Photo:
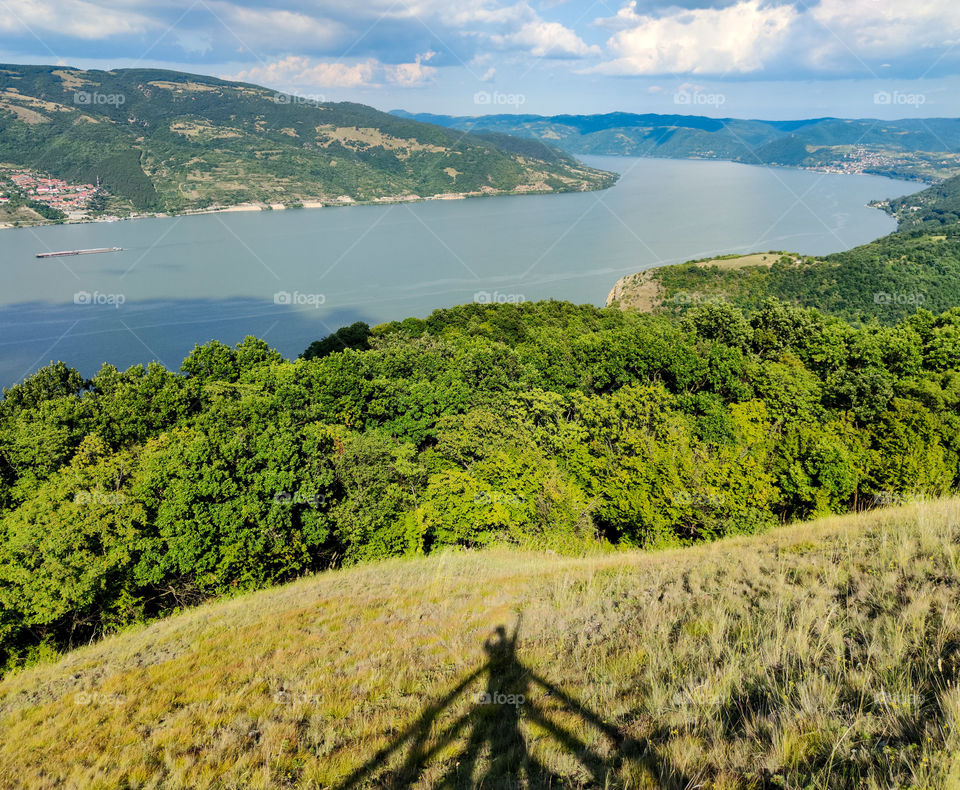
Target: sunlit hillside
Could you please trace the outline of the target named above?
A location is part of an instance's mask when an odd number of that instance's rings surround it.
[[[577,559],[496,549],[390,561],[310,576],[282,587],[214,603],[71,652],[58,662],[11,674],[0,685],[0,785],[21,788],[155,788],[564,787],[836,788],[955,787],[960,783],[960,690],[957,686],[960,635],[960,500],[953,499],[818,521],[760,535],[670,551],[601,553]]]

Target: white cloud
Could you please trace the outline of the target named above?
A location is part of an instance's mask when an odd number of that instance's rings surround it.
[[[929,0],[911,4],[896,0],[821,0],[815,5],[797,1],[775,4],[766,0],[740,0],[726,7],[692,9],[672,8],[661,16],[640,12],[637,0],[630,0],[612,17],[598,19],[592,24],[614,30],[607,42],[608,60],[590,71],[622,75],[672,74],[752,74],[773,71],[784,75],[844,73],[891,69],[896,62],[932,66],[951,56],[947,50],[960,42],[960,4],[955,0]]]
[[[397,64],[383,67],[387,78],[391,83],[404,87],[415,87],[424,85],[431,81],[437,73],[437,68],[423,64],[437,54],[432,51],[417,55],[414,62]]]
[[[5,0],[3,11],[0,15],[0,31],[21,34],[32,34],[42,37],[42,33],[52,33],[61,36],[71,36],[79,39],[90,40],[104,39],[112,36],[136,34],[159,27],[159,23],[142,14],[132,11],[125,5],[121,8],[113,8],[78,0],[54,0],[47,2],[40,0]]]
[[[495,48],[522,51],[539,58],[577,58],[600,53],[600,48],[586,44],[574,30],[559,23],[545,20],[524,0],[511,4],[500,4],[493,0],[467,0],[451,3],[446,0],[420,0],[407,6],[420,20],[435,15],[441,26],[452,29],[479,42],[491,45]]]
[[[385,64],[373,58],[351,63],[339,62],[317,62],[306,56],[290,55],[268,64],[253,67],[224,77],[231,79],[285,89],[379,87],[384,81],[400,87],[418,87],[429,83],[437,73],[437,69],[426,64],[436,53],[429,51],[419,55],[411,63]]]
[[[380,67],[379,63],[372,59],[350,64],[335,62],[314,62],[308,57],[290,55],[276,62],[244,70],[227,78],[241,81],[274,86],[291,86],[344,87],[349,88],[371,86]]]
[[[51,54],[40,42],[57,37],[50,46],[68,61],[83,57],[134,58],[146,47],[152,62],[179,64],[186,53],[196,63],[250,64],[248,80],[275,83],[274,74],[290,73],[306,84],[352,87],[367,85],[415,86],[433,83],[441,72],[462,62],[477,79],[493,80],[492,65],[507,68],[540,58],[579,60],[602,56],[604,62],[585,71],[614,75],[745,75],[793,79],[821,75],[848,76],[922,74],[929,68],[956,73],[960,62],[960,34],[960,0],[732,0],[695,0],[706,7],[687,9],[683,0],[604,0],[617,11],[604,18],[572,23],[573,10],[550,11],[565,0],[249,0],[12,0],[4,0],[0,8],[0,35],[15,39],[18,51],[33,49],[33,58]],[[591,43],[600,28],[606,40],[602,50]],[[428,57],[427,47],[441,51],[444,56]],[[347,64],[336,60],[346,52],[351,58]]]
[[[593,25],[599,27],[618,29],[630,28],[639,24],[644,21],[647,17],[639,13],[637,9],[638,4],[636,0],[631,0],[619,9],[614,17],[600,18],[594,20]]]
[[[607,45],[614,58],[592,70],[602,73],[634,75],[676,73],[747,73],[759,71],[787,45],[789,30],[799,15],[793,5],[767,6],[757,0],[742,0],[726,8],[683,10],[659,17],[637,14],[635,2],[622,9],[615,19],[618,26],[625,26],[609,39]]]
[[[931,64],[945,48],[953,46],[960,41],[960,4],[953,0],[925,0],[919,3],[907,3],[891,0],[823,0],[809,11],[809,17],[823,35],[825,31],[829,37],[830,46],[821,48],[815,66],[829,67],[853,57],[870,61],[917,53],[918,50],[933,49],[930,58]]]
[[[209,0],[198,7],[198,11],[209,10],[214,18],[210,20],[210,28],[222,26],[233,43],[255,52],[260,52],[267,48],[278,47],[288,50],[295,46],[309,46],[313,48],[332,48],[340,45],[350,34],[349,28],[324,16],[282,9],[244,7],[231,2]]]
[[[187,53],[192,54],[205,54],[213,49],[213,41],[212,36],[207,33],[203,33],[191,31],[184,32],[176,32],[176,39],[178,46]]]
[[[593,54],[600,54],[599,47],[589,46],[572,30],[559,23],[537,19],[526,23],[516,33],[492,36],[491,40],[500,45],[507,45],[527,50],[536,57],[566,58],[584,57]]]

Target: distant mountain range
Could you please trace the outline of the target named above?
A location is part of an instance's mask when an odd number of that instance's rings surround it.
[[[960,173],[960,119],[913,119],[893,121],[826,118],[790,121],[722,119],[701,116],[617,113],[593,115],[485,115],[476,117],[415,114],[395,109],[394,115],[469,132],[485,130],[541,140],[574,154],[582,154],[721,159],[756,164],[804,167],[841,172],[861,172],[932,181]]]
[[[336,203],[454,195],[590,190],[612,185],[616,176],[580,165],[572,156],[538,142],[493,135],[466,134],[349,103],[317,103],[248,84],[171,71],[139,69],[104,72],[51,66],[0,65],[0,166],[18,167],[80,183],[102,184],[115,199],[131,210],[167,212],[249,202],[291,205],[307,202]]]

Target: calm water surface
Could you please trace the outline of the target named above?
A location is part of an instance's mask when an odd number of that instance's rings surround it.
[[[866,202],[916,192],[923,185],[873,176],[842,176],[720,162],[585,156],[590,164],[624,174],[615,188],[597,193],[494,198],[277,212],[223,214],[0,231],[0,385],[8,386],[53,360],[62,359],[89,377],[105,360],[121,368],[156,359],[175,369],[194,345],[216,338],[233,344],[249,333],[263,338],[287,356],[295,356],[313,340],[357,319],[371,323],[429,314],[433,309],[474,300],[560,299],[601,304],[619,276],[651,267],[720,253],[782,250],[819,255],[851,248],[894,230],[895,221]],[[38,261],[33,255],[41,251],[122,246],[123,253]]]

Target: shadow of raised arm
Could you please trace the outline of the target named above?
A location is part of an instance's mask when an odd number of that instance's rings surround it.
[[[554,788],[563,785],[564,777],[554,774],[531,751],[523,732],[525,719],[548,734],[566,753],[574,757],[591,776],[592,786],[617,787],[621,772],[628,764],[642,769],[658,787],[673,790],[688,790],[695,785],[657,753],[653,740],[632,738],[583,704],[521,663],[517,655],[520,619],[510,635],[501,624],[482,645],[489,659],[438,700],[390,743],[335,786],[333,790],[354,790],[369,782],[381,787],[406,788],[423,779],[423,770],[436,755],[461,736],[466,736],[465,746],[433,782],[433,786]],[[572,731],[548,717],[548,712],[529,699],[529,690],[535,684],[571,713],[607,737],[613,744],[613,753],[605,758]],[[439,734],[434,732],[438,717],[480,677],[486,677],[486,689],[463,715],[445,727]],[[409,749],[396,771],[382,772],[394,754],[405,748]]]
[[[383,766],[390,757],[412,739],[411,750],[404,764],[405,769],[417,767],[412,764],[428,757],[440,747],[435,747],[417,759],[421,752],[422,745],[428,736],[434,721],[439,714],[451,703],[472,683],[489,669],[487,663],[465,678],[453,689],[442,698],[434,703],[412,724],[388,746],[381,749],[363,765],[335,786],[335,790],[349,790],[356,787],[378,769]],[[455,732],[463,727],[459,727],[448,737],[447,742],[455,736]],[[457,723],[466,723],[467,716],[463,716]]]
[[[531,680],[613,741],[617,754],[609,770],[617,770],[627,761],[634,761],[640,764],[651,778],[659,782],[659,787],[683,790],[697,786],[694,782],[666,759],[656,755],[652,741],[645,738],[638,739],[631,737],[615,726],[604,720],[597,714],[553,684],[535,673],[531,673]],[[541,721],[541,726],[546,726],[558,740],[573,739],[566,742],[569,748],[573,748],[580,742],[552,723]],[[586,750],[582,753],[586,758],[595,759],[593,753]],[[582,763],[596,775],[596,771],[582,758]]]

